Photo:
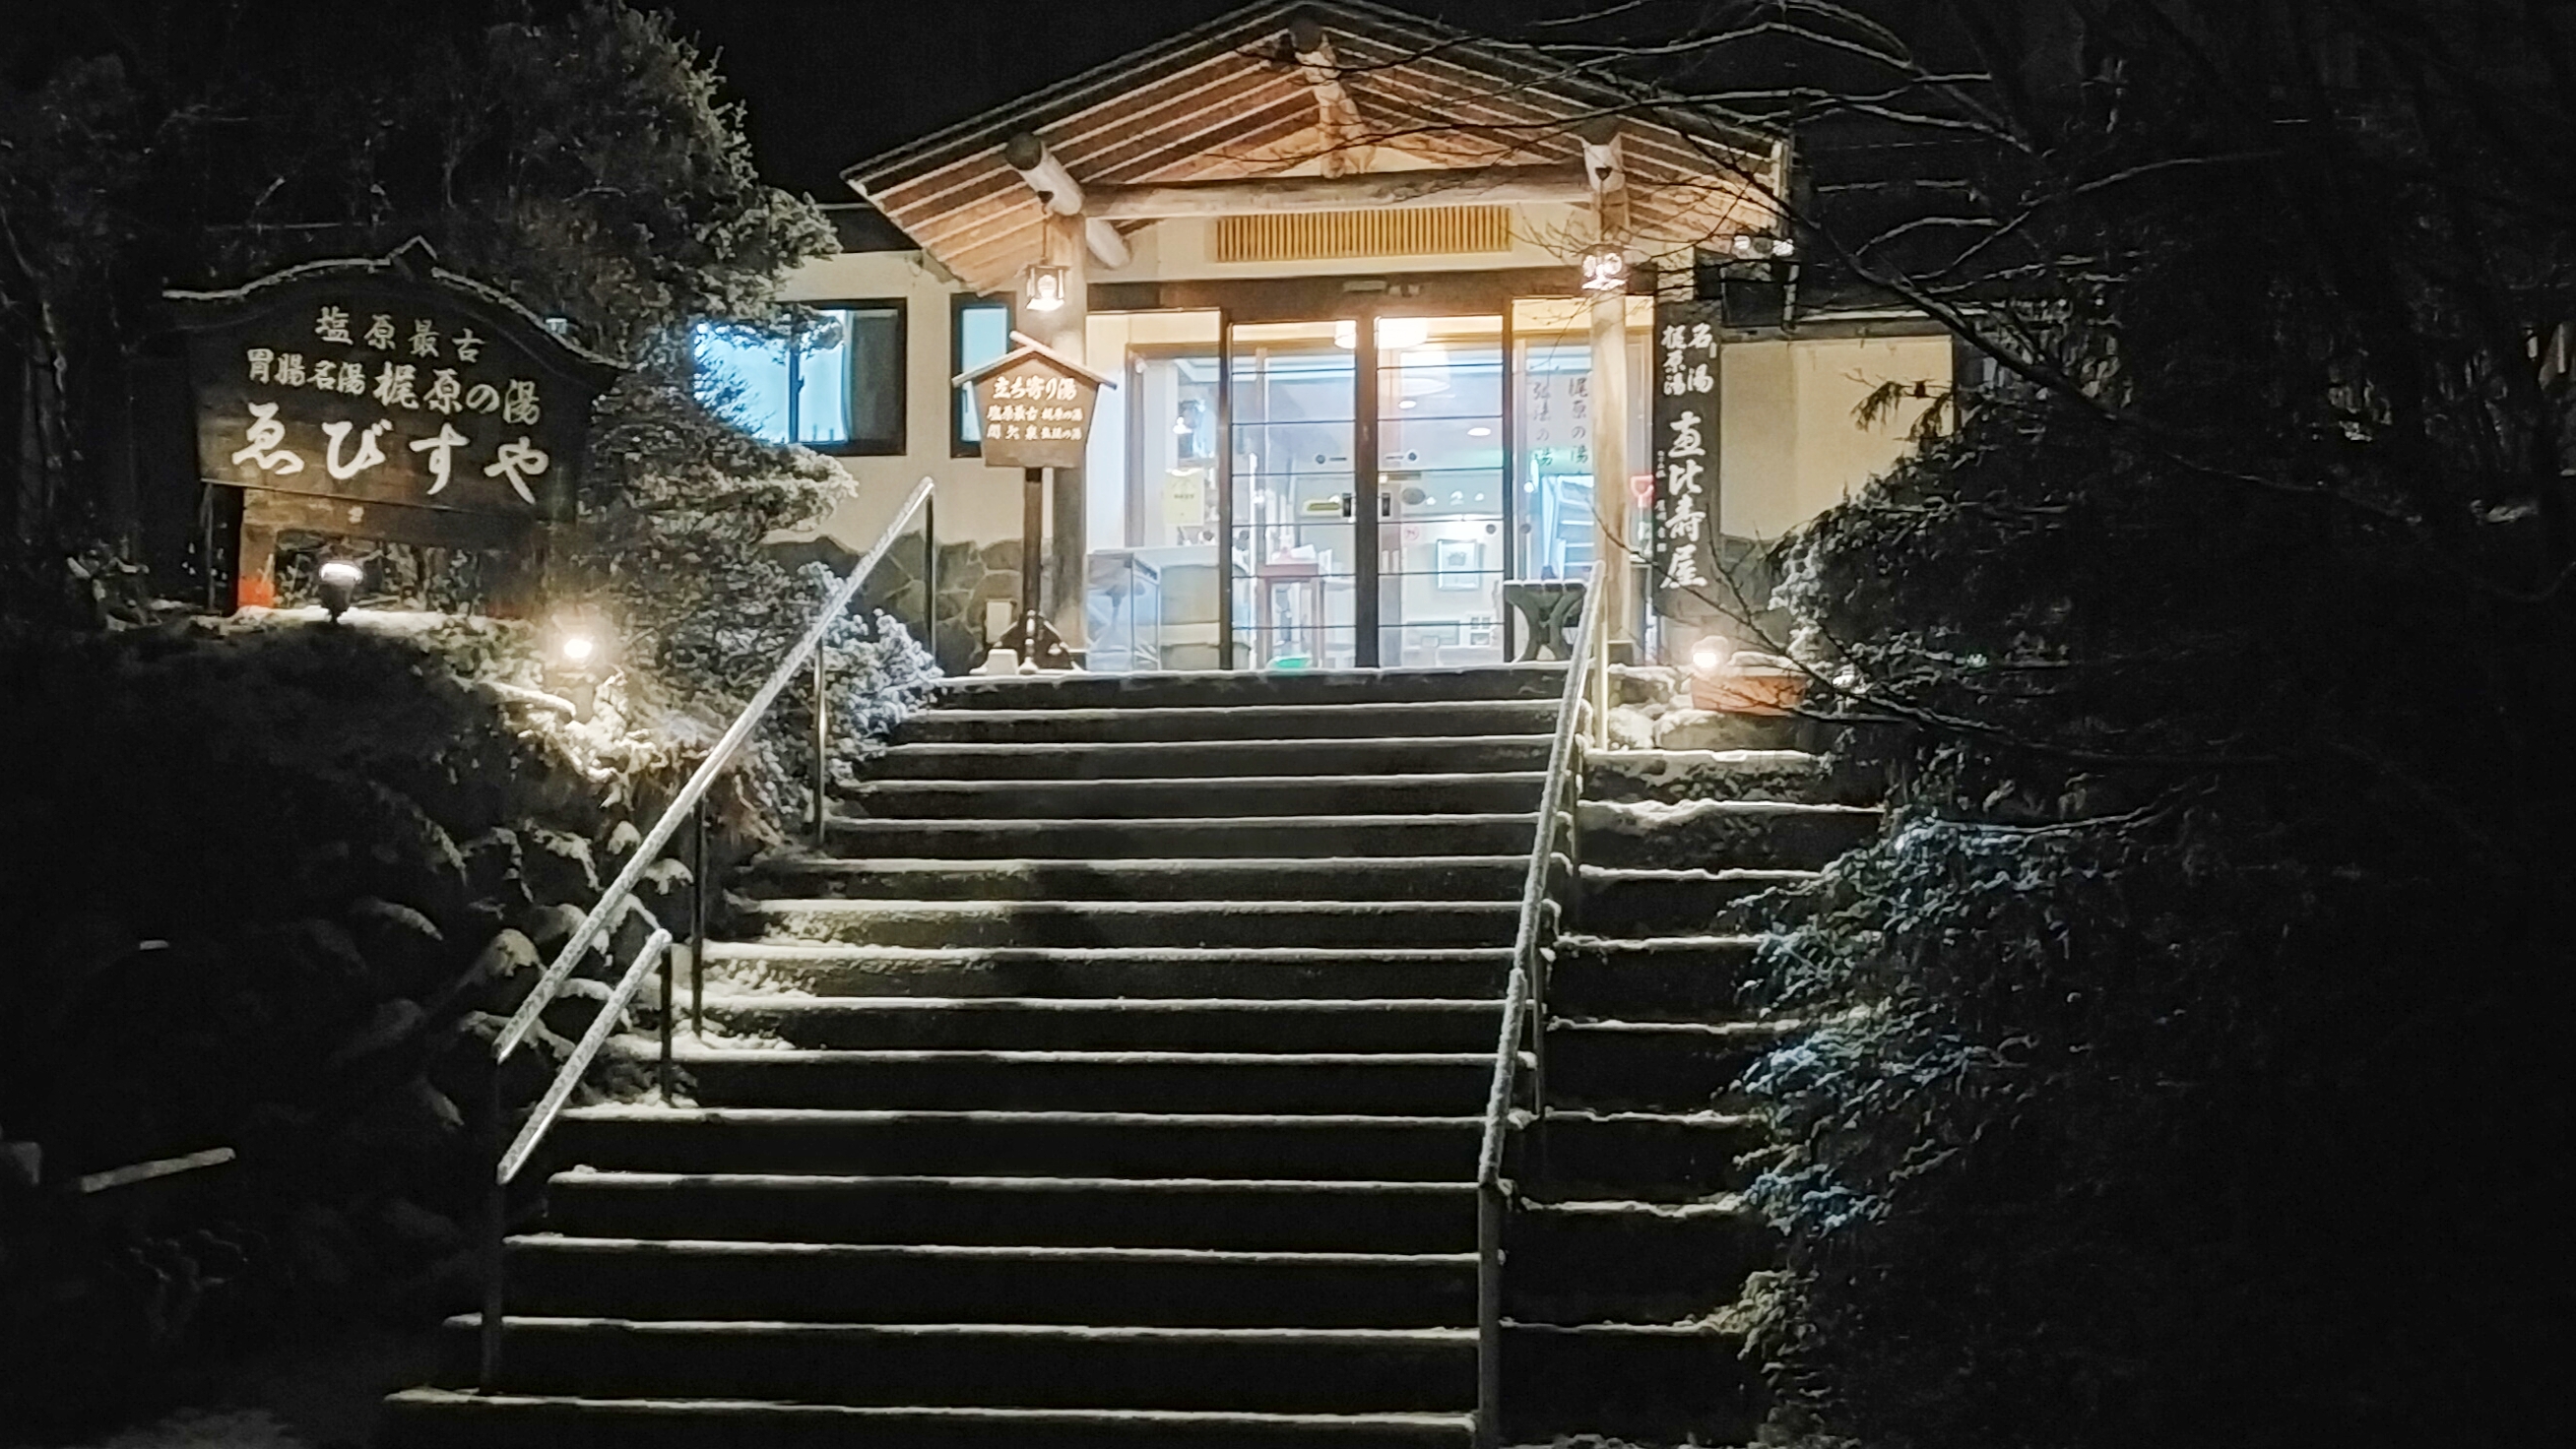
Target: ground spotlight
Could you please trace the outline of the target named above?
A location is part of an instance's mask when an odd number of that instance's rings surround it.
[[[331,559],[323,563],[319,570],[319,594],[321,602],[330,620],[336,623],[351,605],[356,590],[364,578],[363,568],[356,562],[344,559]]]

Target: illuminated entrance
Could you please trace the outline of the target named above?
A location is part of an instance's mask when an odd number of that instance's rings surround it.
[[[1094,512],[1088,609],[1094,669],[1444,667],[1507,662],[1519,643],[1499,593],[1505,578],[1590,578],[1595,552],[1589,303],[1574,299],[1520,299],[1485,315],[1410,315],[1375,309],[1314,321],[1226,321],[1219,312],[1094,314],[1094,346],[1126,334],[1125,492],[1117,518]]]

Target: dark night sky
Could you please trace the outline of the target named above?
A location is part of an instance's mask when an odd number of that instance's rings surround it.
[[[1245,0],[1048,0],[658,0],[716,57],[736,97],[749,103],[749,128],[760,163],[771,182],[829,203],[854,199],[838,173],[860,159],[1244,6]],[[1584,0],[1410,0],[1401,7],[1489,33],[1534,16],[1579,13]]]

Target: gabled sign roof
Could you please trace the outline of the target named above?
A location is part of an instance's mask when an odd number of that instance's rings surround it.
[[[1010,340],[1018,345],[1014,350],[952,379],[952,386],[969,386],[1031,358],[1039,358],[1098,387],[1117,387],[1115,380],[1074,360],[1026,335],[1015,330],[1009,334]]]
[[[1235,179],[1287,173],[1330,149],[1316,98],[1286,36],[1300,17],[1320,24],[1333,46],[1340,84],[1358,110],[1366,142],[1415,166],[1536,165],[1580,160],[1579,125],[1618,119],[1634,226],[1646,250],[1681,249],[1733,230],[1765,230],[1774,220],[1765,191],[1781,183],[1786,149],[1778,138],[1691,112],[1677,97],[1567,66],[1524,47],[1483,39],[1370,3],[1269,0],[847,169],[844,179],[973,290],[1000,290],[1040,251],[1041,201],[1002,157],[1003,145],[1016,134],[1034,132],[1080,184],[1087,186]]]

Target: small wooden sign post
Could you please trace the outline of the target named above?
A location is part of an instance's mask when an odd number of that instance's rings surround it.
[[[225,292],[169,292],[186,342],[194,396],[199,479],[244,491],[234,607],[274,604],[276,546],[283,531],[498,553],[505,560],[500,606],[521,606],[542,558],[546,526],[573,518],[592,405],[623,368],[557,337],[542,320],[495,289],[436,267],[427,244],[415,240],[384,259],[307,263]]]
[[[1069,668],[1074,661],[1043,614],[1040,580],[1044,546],[1044,511],[1049,469],[1082,466],[1100,389],[1115,382],[1016,331],[1010,335],[1017,349],[953,380],[956,385],[971,386],[981,429],[982,455],[987,466],[1023,468],[1023,551],[1017,619],[994,647],[1014,649],[1022,661],[1044,668]],[[1058,519],[1058,527],[1081,527],[1081,520]]]

